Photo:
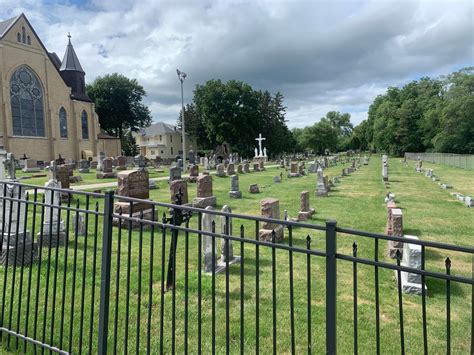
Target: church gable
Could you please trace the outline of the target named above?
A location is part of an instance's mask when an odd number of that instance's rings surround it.
[[[20,16],[4,21],[0,22],[0,39],[31,48],[33,49],[40,50],[47,52],[44,46],[31,25],[25,15],[21,14]]]

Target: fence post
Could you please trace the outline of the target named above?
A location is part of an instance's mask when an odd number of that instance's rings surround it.
[[[111,260],[112,238],[112,228],[114,205],[114,192],[112,191],[105,192],[103,229],[102,252],[101,274],[100,297],[98,347],[98,355],[105,355],[107,352],[108,326],[109,310],[110,283],[111,269]]]
[[[337,297],[336,288],[337,284],[336,243],[336,226],[337,222],[334,220],[326,221],[326,297],[326,354],[336,354],[336,303]]]

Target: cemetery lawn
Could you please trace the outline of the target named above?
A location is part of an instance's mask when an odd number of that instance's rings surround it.
[[[315,198],[316,173],[298,179],[287,179],[284,169],[270,168],[263,172],[240,175],[240,187],[243,192],[243,199],[229,199],[230,178],[213,177],[214,193],[217,197],[219,211],[227,203],[236,214],[260,215],[259,201],[267,196],[280,199],[280,212],[287,210],[291,218],[299,211],[299,192],[310,190],[312,207],[317,211],[311,223],[324,224],[326,220],[335,219],[340,227],[383,233],[386,221],[385,194],[390,191],[395,193],[397,206],[403,210],[405,234],[416,235],[422,239],[468,246],[474,245],[474,209],[469,209],[449,195],[450,190],[444,190],[425,176],[414,171],[413,162],[407,168],[396,158],[389,159],[389,188],[384,187],[381,177],[381,159],[373,154],[370,163],[340,181],[326,198]],[[118,229],[114,228],[110,306],[109,349],[113,349],[115,310],[118,316],[117,351],[123,354],[125,347],[125,320],[127,308],[129,324],[128,350],[134,352],[137,324],[140,331],[140,352],[145,352],[148,306],[152,310],[150,340],[152,353],[159,353],[160,328],[161,262],[164,254],[166,268],[171,233],[166,231],[166,247],[162,249],[162,232],[156,228],[152,239],[150,230],[121,233],[120,255],[118,251]],[[90,216],[87,238],[77,237],[78,244],[75,299],[71,293],[74,235],[69,238],[67,263],[64,263],[65,247],[58,250],[58,280],[66,273],[65,330],[72,328],[75,353],[79,344],[81,285],[85,285],[83,352],[89,350],[89,317],[94,314],[92,353],[96,352],[100,281],[100,255],[102,220],[98,219],[98,239],[93,238],[95,217]],[[381,344],[382,353],[400,353],[397,287],[393,271],[379,269]],[[375,354],[375,332],[374,267],[358,265],[358,309],[359,353]],[[338,318],[338,353],[353,353],[353,284],[352,263],[338,260],[337,314]],[[255,353],[256,301],[256,247],[250,244],[241,249],[240,243],[233,242],[234,254],[244,256],[244,344],[246,353]],[[272,347],[272,248],[259,247],[259,312],[260,351],[267,354]],[[314,255],[311,259],[310,275],[311,285],[312,353],[325,353],[325,259]],[[276,250],[277,335],[277,353],[291,353],[288,251]],[[446,353],[446,313],[445,282],[427,278],[428,295],[427,304],[429,353]],[[452,283],[451,307],[452,353],[470,353],[471,287]],[[307,272],[306,255],[293,252],[293,262],[296,353],[307,353]],[[198,236],[189,233],[189,271],[188,350],[194,354],[197,348]],[[421,310],[421,296],[403,295],[405,338],[406,353],[423,353]],[[176,352],[184,353],[185,249],[185,236],[180,233],[177,254],[176,297]],[[240,321],[241,263],[230,267],[230,353],[240,353]],[[426,269],[444,273],[444,259],[449,256],[452,261],[452,274],[471,277],[472,259],[459,253],[427,249]],[[225,273],[216,276],[216,353],[225,353]],[[211,349],[211,277],[202,275],[202,352],[209,353]],[[338,234],[338,253],[352,255],[352,243],[357,242],[359,257],[374,259],[374,239]],[[293,244],[306,249],[306,235],[312,236],[311,249],[325,250],[324,233],[306,229],[293,228]],[[172,291],[164,295],[164,353],[171,353]],[[447,177],[455,187],[470,186],[474,173],[451,168],[442,171],[437,165],[434,172]],[[44,297],[46,288],[47,250],[42,253],[38,323],[41,329],[43,319],[41,311],[47,298],[50,306],[53,298],[50,285],[48,297]],[[255,222],[233,219],[233,235],[237,236],[242,223],[246,238],[255,238]],[[149,192],[154,201],[169,201],[168,182],[158,181],[158,189]],[[33,334],[34,316],[25,314],[24,305],[19,322],[21,331],[28,321],[28,335]],[[395,263],[386,256],[386,242],[380,241],[379,260]],[[259,183],[261,194],[251,195],[246,191],[251,183]],[[59,315],[57,310],[53,344],[59,344]],[[330,177],[340,174],[342,165],[325,170]],[[190,201],[196,194],[195,184],[187,184]],[[150,268],[153,259],[151,283],[152,303],[148,299]],[[273,184],[273,175],[284,174],[282,184]],[[98,244],[97,265],[93,267],[94,241]],[[127,270],[130,270],[130,295],[126,297]],[[90,198],[90,209],[96,204],[102,211],[102,201]],[[57,305],[64,286],[59,282],[57,286]],[[11,284],[7,283],[6,304],[10,303]],[[39,268],[25,268],[25,275],[32,269],[34,282]],[[190,227],[197,227],[197,215],[191,219]],[[5,269],[0,266],[0,279],[4,282]],[[26,292],[24,286],[21,303],[26,304]],[[11,323],[16,324],[17,314],[13,311]],[[86,260],[87,270],[82,272],[82,260]],[[115,292],[117,284],[116,274],[119,274],[119,292]],[[48,341],[51,333],[49,325],[45,334]],[[85,197],[80,197],[81,209],[86,202]],[[72,319],[69,310],[74,303],[75,307]],[[143,257],[139,268],[140,244]],[[8,281],[14,270],[8,267]],[[15,293],[14,311],[19,302]],[[90,301],[93,289],[95,293],[94,303]],[[288,243],[288,231],[286,230],[284,243]],[[53,252],[51,266],[57,260]],[[158,212],[160,216],[166,211],[162,207]],[[20,286],[17,275],[15,291]],[[36,299],[32,291],[31,306]],[[11,315],[7,308],[4,319]],[[131,262],[128,268],[128,247]],[[216,219],[216,226],[220,229],[220,221]]]

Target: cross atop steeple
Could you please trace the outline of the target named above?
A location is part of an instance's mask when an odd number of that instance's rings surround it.
[[[71,41],[71,35],[69,31],[67,36],[70,44]]]

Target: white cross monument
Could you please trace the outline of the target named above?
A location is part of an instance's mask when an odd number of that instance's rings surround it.
[[[260,133],[258,138],[254,139],[259,142],[259,148],[258,155],[255,156],[258,157],[262,157],[264,156],[262,148],[262,141],[266,140],[266,138],[263,138],[261,134],[262,133]]]

